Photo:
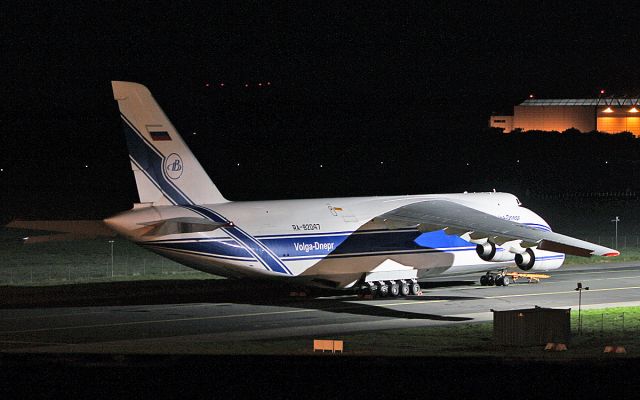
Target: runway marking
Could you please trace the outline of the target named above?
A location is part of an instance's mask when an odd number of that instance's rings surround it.
[[[46,342],[26,341],[10,341],[2,340],[1,339],[0,344],[27,344],[48,345],[70,345],[70,343],[60,343]]]
[[[620,277],[600,278],[591,280],[589,281],[606,280],[614,280],[627,279],[640,278],[640,275],[636,276],[632,276]]]
[[[127,326],[163,323],[193,321],[199,321],[232,318],[237,318],[257,316],[276,315],[299,313],[306,313],[326,311],[330,312],[335,311],[346,310],[356,308],[362,305],[361,303],[351,303],[355,305],[353,306],[330,308],[287,310],[281,311],[263,312],[239,314],[198,317],[181,318],[157,320],[137,321],[119,323],[105,324],[98,324],[45,328],[10,331],[1,331],[0,335],[5,334],[34,333],[41,332],[65,330]],[[444,302],[449,300],[424,300],[422,301],[404,302],[400,303],[378,304],[374,306],[385,307],[389,307],[397,305],[418,304]]]
[[[424,300],[420,301],[414,301],[397,303],[383,304],[374,304],[375,306],[384,307],[388,307],[400,305],[412,305],[416,304],[433,303],[447,302],[450,300]],[[359,303],[354,303],[357,304],[366,304],[368,303],[357,302]],[[330,312],[330,309],[326,309],[329,310]]]
[[[45,328],[11,331],[2,331],[0,334],[5,334],[28,333],[64,330],[76,329],[97,328],[151,324],[172,322],[195,321],[210,320],[230,318],[235,318],[257,316],[272,315],[298,313],[324,311],[320,309],[302,309],[298,310],[292,310],[257,313],[252,313],[215,316],[201,317],[196,317],[169,319],[158,320],[136,321],[119,323],[105,324],[98,324],[58,327]]]
[[[235,318],[302,313],[309,313],[327,311],[327,312],[345,310],[358,307],[368,303],[357,302],[353,302],[354,306],[330,308],[285,310],[281,311],[261,312],[238,314],[209,316],[139,321],[116,323],[95,324],[59,327],[51,327],[35,329],[8,331],[2,331],[0,334],[10,334],[31,333],[79,329],[102,328],[166,323],[192,321],[201,321],[222,319]],[[574,289],[566,291],[516,294],[489,296],[483,297],[480,299],[494,299],[558,295],[575,293]],[[416,301],[409,301],[389,303],[382,303],[372,304],[372,306],[379,307],[389,307],[405,305],[417,305],[429,303],[435,303],[450,302],[451,300],[421,300]],[[640,286],[632,286],[630,287],[591,289],[590,292],[599,292],[629,290],[640,289]]]
[[[559,273],[554,276],[558,277],[561,277],[565,275],[569,276],[578,275],[600,274],[607,274],[622,273],[626,273],[631,272],[627,270],[623,270],[621,271],[594,271],[590,272],[586,271],[580,272],[573,272]]]
[[[495,289],[495,286],[472,286],[458,287],[452,286],[447,288],[433,289],[425,289],[425,293],[429,293],[447,291],[455,290],[459,291],[468,290],[484,290]],[[586,280],[590,282],[594,281],[609,280],[634,279],[640,278],[640,275],[635,275],[633,276],[614,277],[606,278],[597,278]],[[562,280],[550,281],[545,281],[540,284],[549,285],[565,284],[569,279]],[[614,271],[610,272],[597,272],[598,273],[610,273],[614,272],[618,273],[629,272],[627,271]],[[529,283],[513,283],[516,285],[526,285]],[[585,274],[591,274],[596,272],[591,272],[589,273],[582,273]],[[575,273],[570,275],[577,275],[581,273]],[[559,277],[557,274],[555,277]]]
[[[483,298],[487,299],[507,298],[516,297],[527,297],[531,296],[554,295],[575,293],[575,290],[568,290],[570,291],[554,292],[535,293],[517,294],[505,295],[491,296],[487,296]],[[588,291],[592,292],[615,291],[621,290],[625,290],[640,289],[640,286],[635,286],[631,287],[611,288],[591,289]]]
[[[118,312],[122,310],[122,306],[111,306],[115,308],[104,311],[99,311],[79,313],[54,314],[46,315],[27,316],[4,318],[0,318],[0,322],[7,321],[12,321],[26,319],[30,320],[35,319],[51,318],[79,316],[94,315]],[[182,307],[193,307],[212,306],[227,305],[232,303],[204,303],[200,304],[196,303],[192,304],[187,303],[185,304],[177,304],[172,306],[152,308],[147,307],[131,309],[125,312],[134,312],[147,310],[154,311],[169,310]]]

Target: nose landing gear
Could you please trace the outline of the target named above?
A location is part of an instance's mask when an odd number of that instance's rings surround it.
[[[508,286],[511,282],[509,275],[508,276],[504,270],[498,273],[494,273],[488,272],[484,275],[480,277],[480,284],[483,286]]]

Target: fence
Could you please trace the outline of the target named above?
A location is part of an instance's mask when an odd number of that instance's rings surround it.
[[[578,311],[574,309],[572,312],[572,331],[573,335],[577,335],[591,337],[601,337],[599,336],[614,337],[633,336],[640,334],[640,312],[616,312],[600,313],[596,311],[583,311],[579,317]]]
[[[640,250],[640,235],[619,235],[617,238],[618,243],[616,244],[616,237],[612,235],[598,235],[582,236],[576,235],[582,239],[594,243],[614,248],[623,249],[627,249]]]

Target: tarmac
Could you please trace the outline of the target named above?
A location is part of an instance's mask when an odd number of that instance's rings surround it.
[[[224,301],[225,280],[216,281],[223,295],[198,297],[195,301],[177,301],[169,292],[164,300],[141,304],[137,301],[123,302],[116,298],[96,306],[83,304],[77,306],[55,307],[42,306],[0,309],[0,353],[175,354],[207,354],[207,344],[251,340],[271,340],[298,337],[329,337],[343,334],[402,328],[484,321],[492,319],[491,310],[504,310],[535,307],[578,308],[577,281],[590,289],[582,292],[582,309],[618,306],[640,305],[640,264],[604,264],[600,265],[571,266],[550,272],[551,277],[537,284],[520,281],[505,287],[483,287],[478,284],[479,275],[422,283],[424,295],[360,301],[355,295],[339,295],[311,298],[273,298],[249,291],[241,295],[227,296],[231,301]],[[237,291],[238,284],[229,286],[229,290]]]

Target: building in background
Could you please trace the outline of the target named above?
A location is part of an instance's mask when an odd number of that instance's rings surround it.
[[[573,128],[583,132],[597,131],[609,133],[630,132],[636,136],[640,137],[640,99],[620,98],[574,99],[536,99],[530,98],[514,107],[513,115],[491,115],[489,123],[490,127],[503,128],[505,133],[518,129],[525,130],[557,131],[561,132]]]

